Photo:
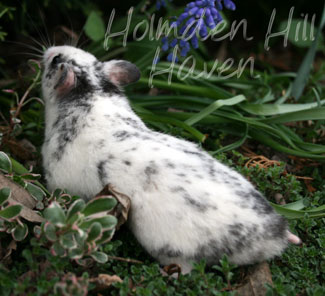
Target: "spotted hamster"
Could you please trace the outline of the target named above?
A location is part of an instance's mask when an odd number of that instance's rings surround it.
[[[289,231],[288,224],[285,218],[276,213],[266,200],[254,187],[251,183],[238,173],[218,161],[194,143],[166,134],[149,129],[132,109],[123,91],[125,85],[136,82],[140,77],[139,69],[130,62],[122,60],[100,61],[93,55],[78,48],[67,46],[56,46],[46,49],[43,59],[42,90],[45,103],[45,138],[42,150],[44,171],[49,189],[64,188],[86,200],[92,198],[108,183],[131,198],[131,206],[128,226],[136,238],[146,251],[163,265],[175,263],[180,265],[184,274],[190,272],[193,263],[203,259],[210,265],[218,263],[221,257],[226,253],[230,262],[240,265],[262,261],[281,255],[289,242],[299,244],[301,240]]]

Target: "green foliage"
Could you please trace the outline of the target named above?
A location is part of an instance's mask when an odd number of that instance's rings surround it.
[[[2,151],[0,151],[0,170],[6,172],[10,173],[12,170],[12,164],[9,157]]]
[[[6,16],[7,14],[11,20],[13,19],[13,15],[12,12],[16,10],[15,9],[14,7],[10,7],[1,3],[0,4],[0,19]],[[6,35],[7,37],[7,32],[3,31],[3,29],[1,25],[0,28],[0,42],[5,40]]]
[[[301,248],[290,247],[282,257],[280,262],[275,262],[271,265],[271,269],[275,284],[273,289],[274,295],[296,295],[295,291],[303,291],[307,295],[316,295],[324,290],[323,284],[325,280],[324,266],[325,250],[324,246],[325,242],[324,219],[312,220],[306,215],[304,219],[295,226],[298,226],[300,235],[305,245]],[[290,294],[285,294],[287,291],[291,291]]]
[[[190,275],[180,275],[178,279],[163,277],[160,272],[158,264],[153,264],[142,266],[132,266],[128,275],[124,278],[123,283],[116,283],[115,286],[118,290],[113,291],[112,295],[137,295],[141,296],[152,295],[173,295],[177,296],[186,295],[219,295],[217,296],[226,295],[235,295],[235,293],[227,291],[228,285],[221,275],[215,272],[206,271],[206,267],[204,262],[200,262],[199,264],[194,264],[194,267]],[[134,289],[130,288],[130,281],[134,285]]]
[[[307,53],[300,67],[296,77],[294,83],[293,82],[292,94],[295,98],[297,100],[300,98],[307,83],[309,76],[309,75],[317,49],[319,39],[321,39],[322,33],[323,28],[325,24],[325,6],[324,4],[319,26],[314,40],[309,48]]]
[[[94,11],[92,11],[89,15],[85,24],[84,29],[86,34],[91,40],[96,41],[94,42],[99,41],[103,39],[105,34],[105,26],[103,21],[98,12]]]
[[[54,201],[43,211],[46,222],[42,223],[41,227],[35,226],[34,231],[38,238],[41,245],[51,245],[50,251],[54,256],[67,257],[75,260],[82,265],[90,263],[86,257],[90,257],[101,264],[107,262],[107,255],[97,250],[101,245],[110,241],[114,233],[117,220],[114,216],[106,214],[114,208],[116,204],[116,200],[111,197],[101,196],[89,201],[86,205],[83,200],[78,199],[65,210],[58,202]]]
[[[23,208],[21,205],[15,205],[8,201],[11,195],[11,189],[5,187],[0,189],[0,232],[5,232],[12,235],[12,238],[17,241],[21,241],[27,236],[28,232],[28,227],[19,220],[19,215]]]

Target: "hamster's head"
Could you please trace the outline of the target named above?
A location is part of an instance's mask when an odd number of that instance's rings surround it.
[[[43,65],[42,88],[43,94],[45,101],[50,101],[54,103],[58,100],[76,98],[86,96],[95,92],[100,92],[108,94],[117,94],[121,93],[121,87],[137,81],[140,77],[140,72],[137,67],[128,61],[120,60],[113,60],[106,62],[101,62],[97,60],[95,56],[78,48],[70,46],[55,46],[46,50],[43,57]]]

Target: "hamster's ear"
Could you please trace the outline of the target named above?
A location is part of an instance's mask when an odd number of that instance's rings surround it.
[[[141,75],[139,69],[133,64],[127,61],[121,60],[111,60],[113,61],[105,62],[104,65],[103,69],[104,71],[104,75],[114,84],[120,86],[124,86],[131,83],[138,81]]]

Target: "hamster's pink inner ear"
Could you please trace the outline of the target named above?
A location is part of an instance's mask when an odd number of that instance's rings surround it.
[[[123,61],[122,59],[121,61],[117,60],[119,61],[114,61],[106,62],[104,66],[104,71],[109,80],[116,85],[120,86],[124,86],[128,84],[133,83],[139,80],[141,74],[140,73],[139,69],[133,64],[127,61]]]

